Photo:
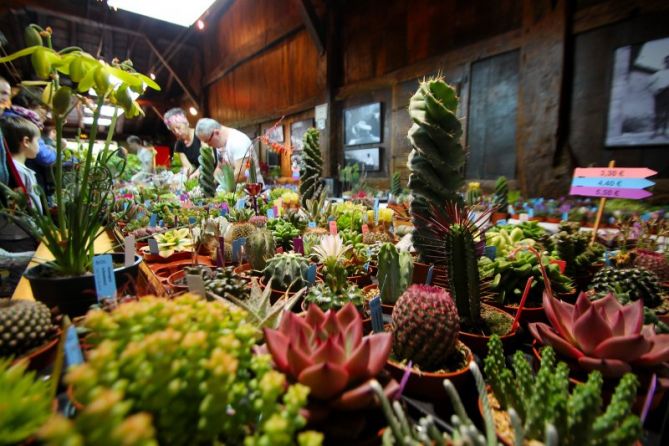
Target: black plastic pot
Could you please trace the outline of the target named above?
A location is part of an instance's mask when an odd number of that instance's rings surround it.
[[[83,276],[65,277],[51,276],[45,273],[50,269],[45,265],[38,265],[27,270],[24,274],[30,284],[34,298],[52,308],[57,307],[61,313],[66,314],[72,318],[84,315],[92,305],[97,302],[97,298],[94,279],[92,273]],[[125,289],[129,286],[133,292],[139,270],[139,265],[142,261],[141,257],[136,255],[134,263],[128,267],[121,267],[114,270],[117,289]],[[123,263],[125,257],[123,253],[116,253],[111,255],[114,263]]]

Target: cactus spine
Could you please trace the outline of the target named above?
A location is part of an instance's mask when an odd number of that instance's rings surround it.
[[[323,187],[321,183],[322,167],[322,160],[320,151],[319,136],[319,130],[311,128],[306,131],[303,140],[304,144],[303,148],[302,167],[300,174],[300,193],[303,207],[308,199],[314,199],[318,197]]]
[[[307,285],[307,271],[309,267],[309,260],[301,255],[291,252],[277,255],[268,260],[263,271],[265,279],[269,282],[271,279],[271,285],[274,289],[296,291]]]
[[[449,289],[454,297],[460,318],[463,326],[469,329],[482,326],[480,311],[480,280],[475,246],[474,237],[471,229],[466,222],[458,222],[450,225],[444,235],[444,253],[446,254]]]
[[[453,302],[449,294],[442,288],[424,285],[411,285],[402,295],[397,302],[392,314],[393,352],[400,359],[412,360],[424,371],[438,370],[454,351],[458,335],[459,325],[459,318]]]
[[[504,176],[499,176],[496,181],[494,195],[493,200],[494,204],[497,208],[497,211],[506,213],[508,206],[508,187],[507,178]]]
[[[464,182],[462,171],[465,161],[465,152],[460,142],[462,131],[461,124],[456,115],[458,100],[454,88],[445,83],[441,77],[421,82],[409,105],[409,113],[413,123],[408,133],[408,139],[413,149],[409,157],[408,166],[411,172],[408,185],[413,197],[411,208],[412,219],[415,226],[413,243],[421,261],[429,261],[425,254],[432,242],[429,229],[430,207],[435,206],[441,207],[447,202],[461,203],[462,200],[458,193]]]
[[[382,301],[387,304],[394,304],[402,293],[407,289],[411,282],[413,271],[413,260],[409,252],[405,251],[399,251],[392,243],[386,243],[381,246],[378,256],[378,277],[380,293]]]
[[[203,196],[211,198],[214,197],[216,193],[216,182],[214,176],[214,172],[216,164],[215,161],[214,148],[203,146],[200,149],[200,157],[199,155],[200,170],[199,181]]]
[[[274,238],[270,231],[264,229],[253,232],[249,237],[248,235],[245,245],[245,251],[249,262],[252,268],[257,271],[261,271],[265,268],[267,259],[272,257],[275,255],[276,249]]]
[[[396,197],[400,195],[402,191],[401,182],[401,176],[400,172],[394,172],[391,178],[390,191],[390,195],[391,193],[393,197]]]

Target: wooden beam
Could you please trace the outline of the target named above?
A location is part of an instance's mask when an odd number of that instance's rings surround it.
[[[580,9],[575,13],[573,31],[574,33],[578,34],[645,14],[650,14],[669,10],[669,3],[665,0],[643,0],[639,1],[619,0],[611,0],[604,2],[600,2],[588,7]]]
[[[314,7],[310,0],[297,0],[304,24],[320,55],[321,55],[325,52],[323,27]]]

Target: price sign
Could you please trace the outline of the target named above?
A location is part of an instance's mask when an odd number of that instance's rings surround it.
[[[615,198],[642,199],[651,196],[651,192],[644,190],[644,188],[654,185],[655,183],[644,178],[648,176],[654,175],[658,172],[645,168],[627,168],[601,167],[599,168],[575,168],[574,175],[570,190],[570,195],[575,195],[605,198]]]
[[[94,279],[97,296],[99,301],[106,298],[115,298],[116,294],[116,285],[112,260],[112,256],[108,254],[95,256],[93,260],[93,267]]]

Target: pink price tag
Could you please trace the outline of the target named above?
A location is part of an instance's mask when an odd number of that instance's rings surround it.
[[[551,259],[550,262],[552,264],[557,264],[559,268],[561,274],[563,274],[566,268],[566,261],[562,260]]]
[[[338,231],[337,230],[337,224],[335,220],[333,220],[329,222],[330,235],[337,235]]]
[[[367,224],[363,224],[362,227],[362,233],[364,234],[369,232],[369,228]]]

